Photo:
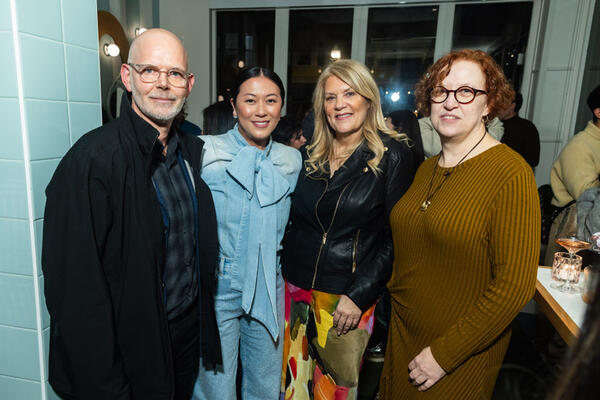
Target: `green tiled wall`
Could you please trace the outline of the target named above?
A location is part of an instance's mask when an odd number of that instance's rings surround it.
[[[44,281],[40,263],[45,199],[44,190],[61,158],[73,143],[85,132],[101,124],[96,0],[0,0],[0,52],[5,55],[0,62],[0,76],[7,77],[0,86],[0,118],[6,123],[0,132],[0,222],[0,338],[0,398],[15,400],[53,400],[58,398],[47,383],[48,342],[50,320],[46,310],[43,292]],[[22,77],[22,92],[19,92],[18,75]]]

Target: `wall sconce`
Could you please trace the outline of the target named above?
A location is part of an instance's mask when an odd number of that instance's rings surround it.
[[[148,29],[141,27],[139,27],[135,29],[135,35],[136,37],[140,35],[146,31]]]
[[[108,56],[115,57],[116,57],[120,54],[120,50],[118,46],[116,44],[112,43],[110,44],[104,44],[104,54]]]
[[[237,67],[241,69],[245,67],[245,62],[243,60],[239,60],[237,65],[239,66]]]
[[[337,60],[341,58],[341,50],[337,49],[339,48],[334,47],[331,51],[330,55],[332,59]]]

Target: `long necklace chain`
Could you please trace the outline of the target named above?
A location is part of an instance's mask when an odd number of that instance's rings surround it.
[[[482,142],[486,135],[488,131],[484,131],[484,133],[478,141],[450,170],[444,172],[444,176],[442,180],[436,188],[432,191],[432,186],[435,175],[438,167],[438,163],[435,164],[428,188],[427,195],[425,201],[421,205],[419,210],[425,212],[431,203],[431,200],[435,194],[439,190],[449,177],[454,171],[457,166],[462,163],[471,152]],[[440,156],[444,156],[442,152],[440,152]]]

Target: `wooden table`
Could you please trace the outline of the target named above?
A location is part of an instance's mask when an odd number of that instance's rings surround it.
[[[548,319],[566,343],[570,345],[574,343],[578,335],[580,326],[583,321],[586,305],[582,299],[581,294],[569,294],[563,293],[556,289],[550,287],[551,279],[551,268],[542,266],[538,268],[536,287],[534,299],[543,313]]]

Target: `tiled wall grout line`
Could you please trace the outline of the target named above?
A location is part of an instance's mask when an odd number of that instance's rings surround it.
[[[30,37],[44,40],[58,44],[63,44],[76,48],[85,50],[89,50],[95,52],[97,51],[97,49],[76,44],[66,42],[64,39],[64,35],[62,41],[31,33],[27,32],[20,32],[21,35]],[[0,32],[2,32],[1,29]],[[61,12],[62,14],[62,9]]]
[[[21,51],[19,36],[17,14],[17,0],[10,0],[11,19],[14,51],[15,58],[19,108],[20,108],[21,130],[23,142],[23,150],[27,195],[28,217],[31,248],[35,302],[35,314],[37,330],[37,336],[40,376],[41,400],[47,400],[47,392],[45,383],[46,379],[46,368],[44,358],[44,352],[42,324],[40,289],[38,273],[39,268],[37,254],[37,248],[34,227],[34,216],[33,191],[30,161],[29,144],[29,137],[25,112]]]
[[[0,277],[4,276],[7,277],[18,277],[29,278],[33,277],[31,275],[21,274],[9,272],[0,272]]]
[[[33,332],[31,331],[36,331],[36,329],[23,327],[17,326],[12,325],[0,324],[0,328],[7,328],[24,331]],[[2,375],[4,374],[0,374],[0,376]],[[22,378],[25,379],[27,378]]]
[[[29,379],[25,378],[18,377],[4,374],[0,374],[0,377],[5,377],[21,381],[35,383],[41,383],[36,380]]]

